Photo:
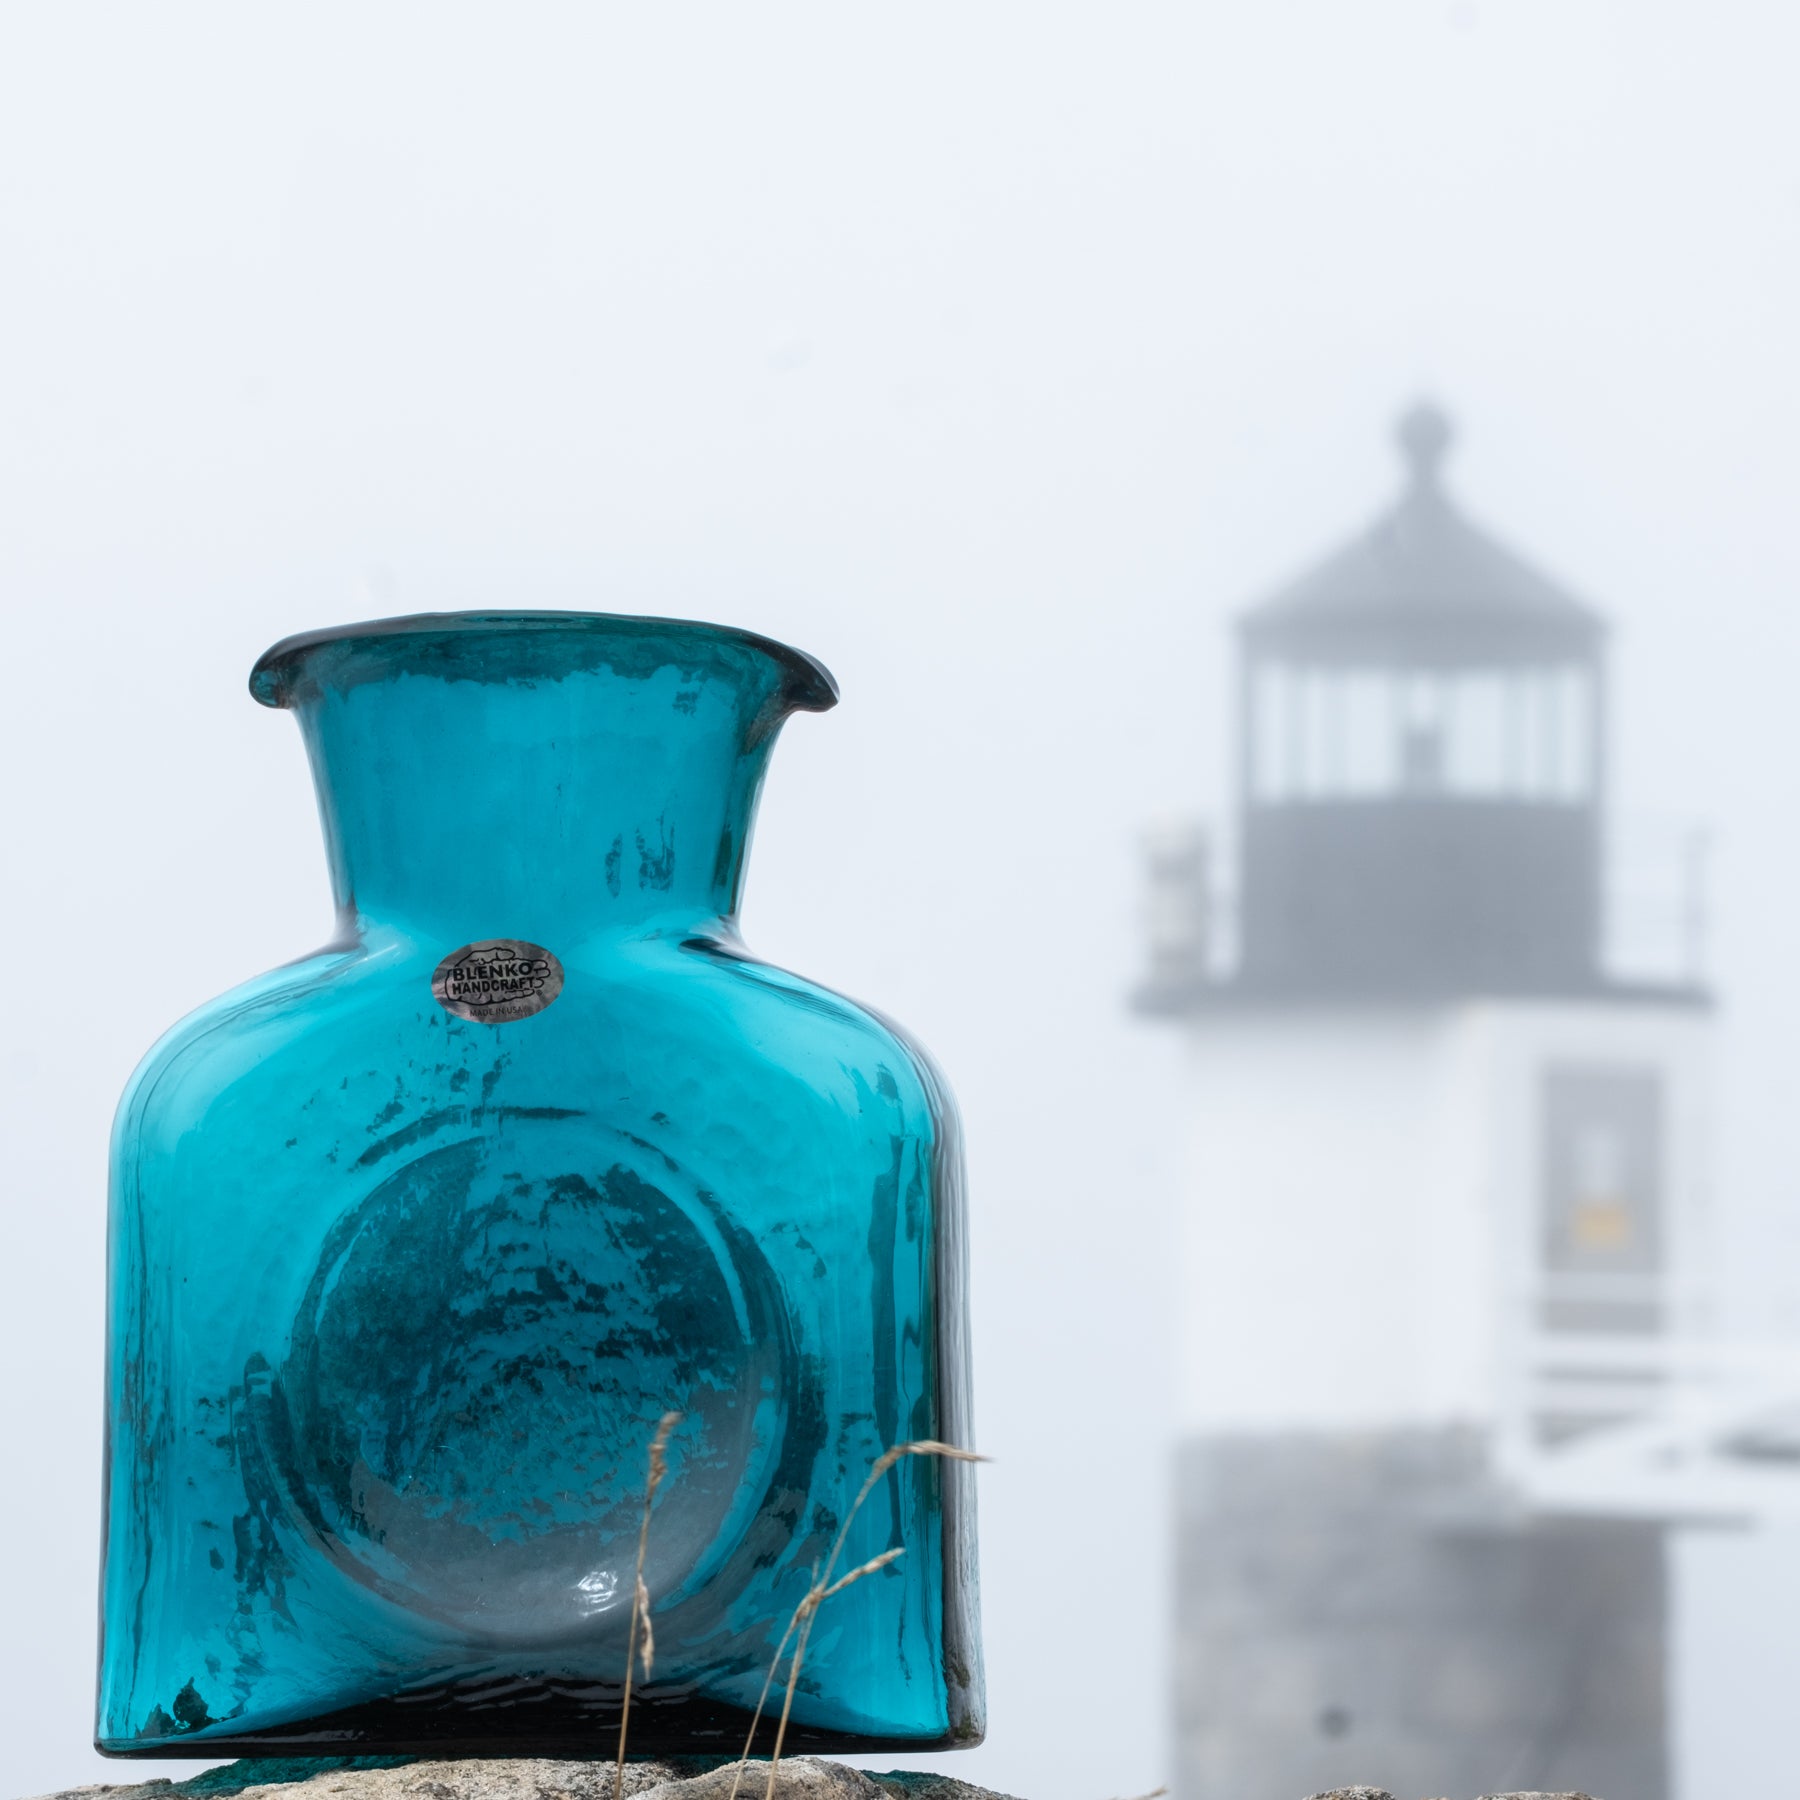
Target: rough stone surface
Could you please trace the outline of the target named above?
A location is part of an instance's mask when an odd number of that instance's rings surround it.
[[[1309,1796],[1307,1800],[1395,1800],[1386,1790],[1368,1786],[1351,1786]],[[1480,1800],[1592,1800],[1591,1796],[1576,1791],[1551,1793],[1533,1791],[1483,1795]]]
[[[40,1800],[615,1800],[613,1762],[516,1759],[434,1761],[396,1757],[242,1760],[178,1784],[165,1778],[138,1784],[101,1784],[62,1790]],[[1011,1800],[1007,1796],[936,1773],[901,1771],[870,1774],[833,1761],[806,1757],[783,1759],[775,1800]],[[729,1800],[738,1765],[702,1759],[678,1759],[656,1762],[627,1762],[620,1800]],[[1307,1800],[1395,1800],[1386,1789],[1354,1784],[1314,1794]],[[758,1758],[746,1767],[737,1800],[764,1800],[768,1763]],[[1592,1800],[1585,1792],[1495,1792],[1480,1800]]]
[[[139,1784],[88,1786],[65,1790],[42,1800],[615,1800],[612,1762],[511,1759],[437,1761],[374,1757],[354,1759],[242,1760],[178,1784],[162,1778]],[[815,1758],[784,1758],[777,1781],[776,1800],[1009,1800],[979,1787],[935,1774],[904,1772],[868,1774],[843,1764]],[[697,1759],[627,1763],[620,1800],[729,1800],[737,1765]],[[747,1766],[737,1800],[764,1800],[768,1763],[757,1759]]]

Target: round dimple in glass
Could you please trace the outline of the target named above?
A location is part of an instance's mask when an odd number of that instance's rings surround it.
[[[653,1597],[672,1591],[730,1548],[731,1521],[770,1445],[757,1397],[777,1385],[771,1334],[755,1330],[757,1271],[739,1268],[742,1246],[727,1249],[667,1158],[622,1137],[567,1120],[435,1148],[389,1175],[329,1233],[297,1316],[276,1394],[250,1412],[260,1447],[329,1556],[349,1575],[411,1610],[498,1641],[575,1634],[630,1599],[643,1478],[642,1452],[663,1404],[684,1413],[645,1573]]]

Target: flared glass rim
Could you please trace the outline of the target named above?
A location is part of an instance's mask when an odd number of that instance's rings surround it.
[[[423,645],[466,637],[562,639],[565,673],[606,662],[605,646],[655,638],[671,639],[703,657],[709,647],[747,649],[765,656],[784,673],[783,697],[789,710],[824,711],[837,703],[839,687],[828,669],[814,657],[783,642],[743,628],[684,618],[574,611],[507,609],[409,614],[299,632],[276,642],[258,658],[248,681],[254,699],[273,708],[292,707],[322,686],[404,670],[403,642],[411,638]],[[395,641],[393,657],[375,655],[381,640]],[[458,666],[457,678],[480,679],[479,672]],[[580,653],[591,644],[592,657]]]

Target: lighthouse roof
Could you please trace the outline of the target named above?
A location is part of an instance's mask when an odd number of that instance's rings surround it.
[[[1469,519],[1443,486],[1442,466],[1453,435],[1451,422],[1437,406],[1422,402],[1400,417],[1395,434],[1408,470],[1407,485],[1397,501],[1352,542],[1242,615],[1239,629],[1250,646],[1307,661],[1333,663],[1504,664],[1592,656],[1605,633],[1602,617]]]

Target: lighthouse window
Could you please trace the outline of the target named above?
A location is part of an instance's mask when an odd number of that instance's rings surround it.
[[[1579,667],[1486,669],[1391,669],[1264,663],[1251,684],[1251,793],[1262,803],[1414,796],[1578,803],[1591,794],[1594,719],[1590,675]]]
[[[1405,791],[1426,794],[1446,788],[1448,739],[1452,697],[1451,684],[1440,679],[1416,674],[1407,678],[1400,688],[1402,713],[1398,730],[1400,784]]]
[[[1657,1289],[1663,1263],[1663,1097],[1660,1077],[1654,1070],[1626,1067],[1558,1065],[1546,1069],[1542,1078],[1541,1221],[1544,1293],[1543,1324],[1555,1331],[1654,1331],[1661,1316]]]
[[[1453,791],[1475,795],[1501,796],[1513,791],[1509,784],[1505,750],[1505,711],[1506,681],[1502,675],[1484,673],[1460,677],[1453,685],[1456,728],[1451,741],[1453,761],[1449,774],[1449,785]]]
[[[1524,670],[1509,675],[1506,720],[1508,787],[1516,793],[1546,798],[1579,799],[1590,786],[1589,753],[1591,722],[1587,680],[1575,669]]]

